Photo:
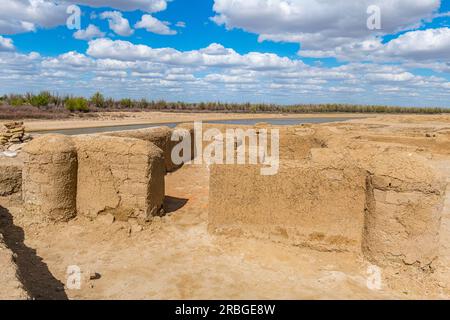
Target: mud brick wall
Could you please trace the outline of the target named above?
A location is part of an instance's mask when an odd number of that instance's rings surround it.
[[[180,168],[180,165],[175,165],[172,161],[171,153],[173,149],[177,142],[174,142],[171,140],[173,131],[168,127],[156,127],[152,128],[137,130],[114,132],[108,132],[101,135],[120,137],[127,138],[133,138],[142,140],[150,142],[154,144],[162,150],[164,157],[166,169],[167,172],[173,172]]]
[[[23,164],[21,160],[16,158],[13,159],[9,158],[0,158],[0,196],[8,196],[17,193],[21,192],[22,182],[22,172]]]
[[[414,266],[421,269],[431,271],[439,260],[440,233],[447,183],[433,166],[432,162],[428,159],[409,153],[398,152],[394,153],[386,151],[373,156],[367,164],[370,176],[368,182],[368,194],[364,233],[363,250],[366,257],[373,262],[379,265],[400,264]]]
[[[211,167],[209,227],[211,232],[267,238],[274,240],[324,251],[355,251],[361,253],[369,261],[380,266],[411,266],[424,271],[433,271],[438,260],[448,261],[447,252],[442,249],[442,223],[447,184],[430,160],[390,145],[362,145],[349,150],[321,148],[312,148],[308,159],[293,161],[282,159],[279,174],[274,176],[262,176],[258,166],[219,165]]]
[[[361,246],[364,217],[366,178],[365,172],[354,167],[333,168],[320,165],[314,166],[306,162],[288,162],[284,161],[278,174],[273,176],[262,176],[258,166],[218,165],[211,166],[209,227],[212,232],[251,236],[270,239],[324,251],[359,251]]]
[[[93,135],[91,136],[80,136],[74,138],[78,153],[78,177],[77,210],[79,214],[94,218],[101,214],[111,213],[119,220],[125,221],[131,218],[135,218],[144,221],[160,213],[163,203],[165,190],[164,185],[165,166],[163,152],[152,143],[136,139]]]
[[[24,162],[22,187],[23,191],[23,198],[26,209],[31,213],[42,216],[43,220],[59,222],[67,221],[76,216],[77,167],[77,152],[74,144],[71,138],[61,135],[46,135],[38,138],[27,144],[23,150],[24,154],[23,156]]]

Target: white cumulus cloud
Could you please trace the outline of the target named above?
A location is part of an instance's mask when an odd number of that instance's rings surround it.
[[[141,20],[135,24],[135,28],[138,29],[145,29],[149,32],[162,35],[174,35],[178,33],[174,30],[170,29],[169,25],[167,22],[163,22],[148,14],[142,16]]]
[[[397,38],[387,43],[381,53],[381,54],[395,57],[402,57],[415,60],[441,60],[450,61],[450,28],[442,28],[432,29],[413,31],[403,34]]]
[[[74,4],[85,5],[92,7],[109,7],[125,11],[129,11],[140,10],[147,12],[158,12],[166,10],[168,0],[68,0],[66,1]]]
[[[137,60],[150,61],[175,65],[201,65],[211,67],[220,67],[241,66],[252,69],[261,70],[281,69],[305,65],[300,61],[295,61],[274,54],[253,52],[243,55],[239,54],[232,49],[226,48],[219,44],[212,44],[206,48],[198,50],[188,51],[181,51],[171,48],[153,48],[146,45],[137,45],[127,41],[114,40],[103,38],[90,41],[87,53],[92,57],[104,59],[113,59],[125,61],[133,61]]]
[[[419,26],[423,20],[431,19],[439,8],[441,0],[335,0],[331,1],[315,0],[215,0],[213,9],[217,13],[211,20],[230,29],[239,28],[259,35],[259,41],[269,40],[273,41],[294,42],[301,44],[300,55],[315,56],[325,57],[335,55],[336,48],[346,51],[354,51],[358,52],[382,35],[389,34]],[[367,12],[368,7],[373,5],[379,6],[381,14],[381,30],[370,30],[367,26],[367,19],[371,16]]]
[[[105,33],[100,30],[97,26],[90,24],[87,28],[83,30],[83,29],[76,31],[73,35],[75,39],[82,40],[91,40],[95,38],[100,38],[105,36]]]
[[[7,38],[0,36],[0,51],[11,51],[15,50],[15,48],[12,39]]]
[[[100,18],[105,19],[107,19],[109,24],[110,29],[114,31],[117,34],[123,36],[131,36],[134,32],[134,31],[130,26],[129,21],[125,18],[123,16],[121,12],[117,11],[106,11],[106,12],[101,13]]]
[[[34,53],[26,55],[14,52],[0,52],[0,93],[38,91],[50,88],[62,94],[77,94],[89,96],[100,88],[105,95],[120,98],[124,97],[192,101],[210,101],[288,103],[355,103],[436,106],[444,106],[450,99],[450,82],[443,77],[433,76],[420,76],[402,66],[374,63],[350,63],[335,67],[313,66],[307,65],[298,60],[265,53],[256,53],[240,54],[232,49],[214,43],[205,48],[191,51],[181,51],[170,48],[155,49],[145,45],[138,45],[125,41],[115,41],[108,39],[97,39],[89,42],[89,48],[86,54],[71,51],[55,57],[47,57]]]
[[[37,27],[49,28],[63,24],[67,20],[66,10],[67,6],[62,3],[54,1],[38,0],[2,0],[0,3],[0,34],[13,34],[32,31],[36,30]]]
[[[94,7],[108,7],[124,11],[129,11],[140,10],[151,13],[163,11],[167,9],[168,0],[68,0],[0,0],[0,34],[8,35],[33,31],[39,28],[52,28],[57,26],[64,25],[68,17],[66,10],[68,6],[73,4]]]

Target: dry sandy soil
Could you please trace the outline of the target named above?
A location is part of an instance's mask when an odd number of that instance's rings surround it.
[[[166,177],[166,206],[167,216],[156,220],[141,231],[136,230],[126,223],[109,221],[99,219],[92,221],[79,217],[69,223],[45,226],[34,224],[24,217],[24,213],[17,195],[7,198],[0,198],[0,230],[8,241],[8,246],[17,256],[17,263],[26,290],[36,299],[289,299],[376,299],[449,298],[442,291],[431,292],[421,284],[415,285],[416,279],[411,279],[409,284],[384,285],[382,290],[370,290],[367,286],[367,263],[350,253],[321,252],[265,241],[212,235],[207,232],[209,170],[204,166],[186,166],[180,170]],[[362,136],[366,135],[372,140],[389,140],[396,143],[407,143],[426,148],[426,140],[408,140],[410,136],[422,137],[424,133],[450,129],[450,117],[439,116],[417,117],[383,117],[371,120],[353,120],[354,126],[334,124],[334,130],[353,130]],[[64,286],[67,278],[67,268],[72,265],[80,266],[83,275],[81,290],[70,290]],[[450,146],[442,145],[437,161],[442,161],[443,170],[450,176],[449,156],[444,153]],[[90,274],[98,273],[95,280],[89,280]],[[450,224],[450,213],[443,223]],[[52,128],[65,125],[58,121]],[[395,284],[395,274],[390,276]],[[165,115],[155,121],[161,122]],[[166,115],[173,121],[173,115]],[[36,125],[30,122],[29,127]]]

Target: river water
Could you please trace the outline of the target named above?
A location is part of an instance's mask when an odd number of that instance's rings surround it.
[[[278,126],[305,124],[313,124],[337,122],[347,121],[353,119],[344,117],[340,118],[316,118],[312,117],[310,118],[290,118],[282,119],[278,118],[258,119],[245,119],[227,120],[205,121],[203,123],[214,124],[246,125],[254,125],[258,123],[267,123]],[[55,130],[35,133],[55,133],[67,135],[74,135],[98,133],[107,132],[120,131],[135,130],[153,127],[163,126],[167,126],[172,128],[183,122],[174,122],[172,123],[157,123],[149,124],[127,125],[120,125],[104,127],[70,129]]]

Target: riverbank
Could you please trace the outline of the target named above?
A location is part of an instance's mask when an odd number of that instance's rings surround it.
[[[197,121],[243,120],[246,119],[259,119],[263,122],[264,119],[294,119],[317,118],[350,118],[359,119],[363,118],[374,117],[374,114],[344,114],[340,113],[320,114],[258,114],[210,113],[189,113],[155,112],[113,112],[109,113],[97,113],[94,118],[77,117],[65,120],[24,120],[26,131],[31,132],[42,132],[69,129],[94,128],[117,126],[157,124],[179,123]],[[8,121],[0,121],[2,123]]]

